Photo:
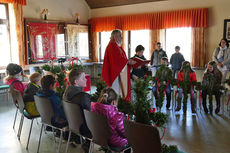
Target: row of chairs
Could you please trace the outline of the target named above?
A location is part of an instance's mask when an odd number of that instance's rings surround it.
[[[81,135],[79,130],[83,120],[80,113],[80,109],[78,105],[70,103],[63,101],[64,110],[68,121],[68,127],[60,128],[56,127],[51,124],[51,118],[54,114],[52,108],[51,103],[48,98],[41,97],[35,96],[35,100],[36,106],[40,115],[42,124],[39,139],[38,145],[37,152],[39,152],[41,141],[42,133],[44,126],[48,126],[61,131],[60,136],[57,152],[60,153],[63,135],[66,130],[69,130],[69,135],[67,144],[65,152],[68,153],[70,139],[72,132],[78,135],[82,138],[83,136]],[[159,153],[161,150],[161,145],[160,138],[158,130],[154,127],[133,122],[132,121],[124,120],[125,133],[127,137],[129,143],[132,148],[134,153],[140,153],[144,152],[153,153]],[[90,140],[90,146],[89,153],[92,153],[94,148],[94,144],[97,144],[101,146],[105,147],[114,152],[123,152],[126,150],[115,150],[109,147],[108,142],[111,132],[109,124],[107,119],[104,115],[98,114],[84,110],[85,118],[86,118],[86,122],[92,134],[92,139],[88,138],[84,138]],[[27,142],[26,149],[28,149],[34,119],[38,118],[40,116],[31,116],[26,112],[25,107],[21,93],[14,89],[10,89],[12,96],[13,100],[17,106],[13,128],[14,128],[18,109],[21,114],[21,118],[17,134],[19,141],[20,139],[24,118],[25,117],[30,120],[31,120],[31,124],[28,138]]]

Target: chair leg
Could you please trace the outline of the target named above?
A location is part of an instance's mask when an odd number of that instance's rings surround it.
[[[54,141],[56,144],[56,139],[55,135],[54,128],[52,128],[52,132],[54,137]]]
[[[6,99],[8,103],[9,101],[9,97],[8,94],[9,96],[8,91],[9,91],[7,87],[6,92]]]
[[[14,119],[13,128],[14,129],[16,121],[18,110],[18,108],[16,108],[16,111]]]
[[[68,139],[66,147],[66,149],[65,153],[68,153],[69,145],[70,140],[71,136],[71,131],[70,129]]]
[[[28,147],[30,139],[32,128],[34,119],[32,119],[31,122],[31,124],[28,138],[27,143],[26,150],[28,150]]]
[[[44,124],[42,124],[40,134],[38,146],[37,151],[37,153],[39,153],[40,144],[42,133],[42,129],[43,131]]]
[[[94,144],[91,140],[90,144],[89,153],[93,153],[94,145]]]
[[[24,119],[24,115],[22,114],[19,126],[18,131],[18,136],[17,134],[19,141],[20,139],[21,133],[23,125]]]
[[[61,133],[59,141],[58,149],[58,153],[60,153],[62,141],[63,135],[63,131],[61,129]]]

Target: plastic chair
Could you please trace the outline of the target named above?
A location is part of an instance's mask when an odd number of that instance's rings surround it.
[[[127,138],[128,142],[132,148],[133,149],[133,153],[160,153],[161,151],[161,143],[159,133],[157,129],[155,127],[139,123],[133,122],[128,120],[124,120],[125,134]]]
[[[126,149],[120,148],[121,149],[117,148],[115,149],[117,150],[113,150],[113,149],[109,147],[108,142],[110,137],[112,133],[111,134],[111,129],[107,119],[106,116],[102,115],[103,114],[98,114],[85,110],[84,111],[85,117],[87,125],[91,132],[93,137],[91,142],[90,145],[89,153],[93,153],[94,143],[107,148],[111,151],[114,152],[123,152],[128,149],[131,149],[129,148],[124,148]]]
[[[24,116],[25,117],[30,120],[31,120],[31,124],[28,138],[26,148],[28,151],[28,147],[30,138],[33,125],[33,123],[34,119],[40,117],[39,115],[37,116],[33,116],[28,113],[25,109],[25,105],[21,94],[20,92],[14,89],[11,89],[11,93],[13,98],[13,100],[17,101],[18,108],[21,114],[21,118],[18,130],[18,132],[17,136],[20,141],[20,138],[23,125],[24,120]]]
[[[57,152],[60,153],[62,138],[63,140],[63,132],[67,131],[66,130],[66,127],[60,128],[56,127],[51,124],[51,119],[54,115],[54,114],[51,103],[49,99],[45,97],[40,97],[36,95],[35,94],[34,98],[37,109],[41,117],[41,122],[42,124],[40,134],[39,141],[38,145],[37,152],[38,153],[39,151],[41,140],[42,133],[44,126],[45,125],[61,131],[59,142],[58,148]]]
[[[82,114],[81,116],[80,108],[78,104],[74,104],[66,101],[63,101],[63,105],[65,114],[68,122],[69,130],[68,143],[67,141],[66,151],[64,152],[68,153],[69,145],[69,143],[71,135],[72,132],[80,136],[81,137],[80,141],[81,139],[81,145],[82,143],[82,135],[80,133],[80,126],[82,125],[83,121]]]

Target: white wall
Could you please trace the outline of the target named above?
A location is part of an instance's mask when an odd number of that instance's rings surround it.
[[[167,0],[169,1],[152,2],[132,5],[128,5],[115,7],[111,7],[96,9],[92,9],[91,12],[91,17],[95,17],[112,16],[117,15],[134,14],[150,12],[155,12],[173,10],[183,9],[196,8],[209,8],[209,26],[207,30],[207,35],[206,40],[207,44],[206,61],[212,60],[211,59],[211,57],[214,49],[218,44],[223,35],[224,19],[230,19],[230,0]]]
[[[58,20],[71,21],[75,21],[75,14],[78,13],[79,13],[80,17],[80,23],[83,24],[87,24],[90,16],[90,9],[87,4],[85,0],[27,0],[27,4],[24,8],[24,18],[32,18],[39,19],[40,17],[40,15],[43,9],[48,9],[49,13],[48,16],[48,20]]]

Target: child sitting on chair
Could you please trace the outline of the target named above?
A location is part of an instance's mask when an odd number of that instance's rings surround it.
[[[179,111],[181,109],[182,93],[184,92],[183,109],[184,114],[186,113],[187,109],[187,94],[190,93],[191,95],[191,107],[192,113],[196,113],[196,97],[193,85],[196,81],[197,83],[196,75],[192,68],[191,67],[190,62],[186,61],[184,61],[182,65],[182,67],[179,73],[178,74],[178,81],[180,86],[179,91],[179,93],[177,101],[178,102],[177,106],[176,111]]]
[[[159,96],[164,96],[164,94],[166,94],[167,104],[166,103],[166,108],[168,109],[170,108],[171,96],[171,87],[170,82],[172,79],[172,71],[169,69],[168,64],[168,59],[167,57],[163,57],[162,59],[161,57],[161,65],[159,69],[157,71],[155,76],[155,80],[156,84],[152,89],[152,91],[155,97],[156,101],[156,106],[160,108],[160,110],[163,105],[163,101],[162,97],[160,100]],[[164,89],[164,91],[159,90],[161,89]]]
[[[4,79],[4,83],[10,86],[13,86],[13,88],[19,91],[22,95],[23,97],[24,93],[24,90],[26,86],[19,80],[22,78],[20,78],[22,75],[22,71],[23,71],[22,67],[17,64],[11,63],[7,65],[6,69],[7,75]]]
[[[203,87],[202,94],[202,102],[205,113],[208,113],[207,104],[206,106],[206,101],[207,95],[212,96],[214,93],[216,100],[216,104],[217,102],[215,113],[218,114],[220,110],[220,95],[221,97],[220,89],[221,85],[222,75],[221,71],[217,68],[217,63],[216,65],[215,61],[212,61],[208,63],[208,66],[204,74],[202,84],[204,88]],[[213,108],[212,101],[210,101],[209,102],[209,110],[210,114],[212,114]],[[209,97],[210,100],[213,98],[211,97]]]
[[[23,99],[25,104],[25,108],[30,115],[34,116],[38,116],[39,114],[35,105],[34,99],[34,95],[36,95],[36,91],[37,93],[40,87],[40,81],[41,77],[42,77],[40,73],[36,72],[35,72],[29,77],[30,83],[26,86],[26,90],[25,88]]]
[[[52,125],[56,126],[57,127],[62,128],[68,125],[64,111],[61,101],[61,100],[55,90],[56,86],[55,84],[56,82],[55,78],[51,75],[46,75],[42,77],[41,82],[41,89],[37,92],[37,96],[42,97],[47,97],[51,102],[52,107],[53,109],[54,115],[51,120]]]
[[[109,122],[111,128],[112,134],[110,138],[109,139],[109,144],[111,147],[118,148],[127,148],[128,146],[127,140],[124,134],[124,128],[123,121],[125,118],[124,114],[118,111],[116,106],[117,104],[118,96],[116,92],[111,88],[107,88],[103,89],[100,95],[98,102],[93,104],[91,107],[91,111],[96,113],[105,115],[107,118]]]

